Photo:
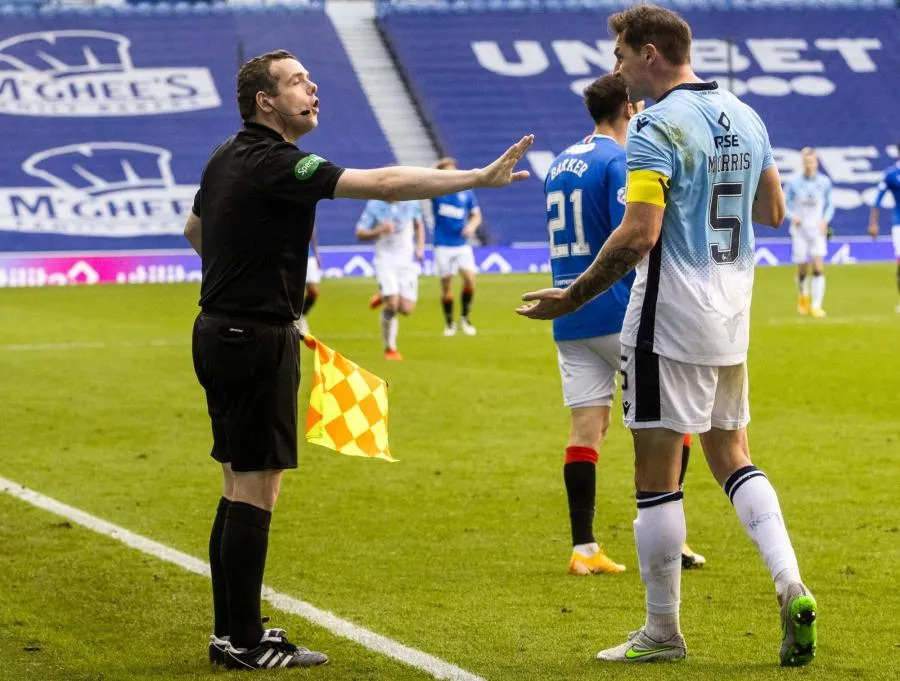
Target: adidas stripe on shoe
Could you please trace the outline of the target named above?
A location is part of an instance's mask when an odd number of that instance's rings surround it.
[[[290,643],[285,636],[284,629],[269,629],[264,632],[262,640],[256,647],[249,649],[242,649],[236,648],[229,643],[225,655],[225,666],[229,669],[241,669],[248,670],[305,667],[319,666],[328,662],[328,657],[322,653],[313,651]]]

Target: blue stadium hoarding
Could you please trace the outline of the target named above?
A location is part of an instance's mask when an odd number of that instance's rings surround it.
[[[301,145],[338,164],[371,167],[395,161],[329,18],[321,11],[274,11],[142,16],[135,14],[90,13],[5,16],[0,24],[0,120],[5,144],[0,145],[0,252],[128,250],[184,248],[183,227],[204,165],[215,146],[241,127],[234,96],[238,60],[281,47],[295,52],[320,86],[321,114],[319,128],[303,139]],[[319,204],[322,243],[351,242],[361,203],[343,201]]]

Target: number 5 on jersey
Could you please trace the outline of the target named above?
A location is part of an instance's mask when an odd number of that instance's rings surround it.
[[[719,244],[710,244],[711,258],[718,264],[730,264],[737,260],[739,252],[742,223],[740,218],[736,215],[720,215],[720,207],[719,203],[721,197],[741,197],[743,193],[743,184],[739,182],[722,182],[713,185],[708,220],[710,228],[717,232],[728,232],[729,247],[724,247]]]

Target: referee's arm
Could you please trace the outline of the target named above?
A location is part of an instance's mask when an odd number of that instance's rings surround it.
[[[488,166],[469,170],[441,170],[429,168],[402,166],[394,166],[376,169],[346,169],[338,178],[333,198],[378,199],[389,201],[400,201],[432,198],[469,189],[485,187],[500,187],[529,178],[529,171],[514,171],[514,167],[532,144],[534,136],[526,135]]]

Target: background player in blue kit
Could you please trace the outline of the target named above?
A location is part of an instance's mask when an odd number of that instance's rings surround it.
[[[459,273],[462,279],[460,329],[467,335],[476,335],[476,329],[468,319],[474,294],[477,268],[472,247],[468,242],[482,223],[482,215],[473,191],[464,191],[432,199],[431,204],[434,221],[434,259],[436,272],[441,281],[441,298],[445,321],[444,336],[454,336],[456,331],[453,315],[453,297],[451,289],[453,275]],[[456,170],[456,160],[450,157],[443,157],[434,165],[437,169]]]
[[[575,312],[553,321],[565,405],[571,409],[571,431],[565,455],[564,478],[567,492],[573,547],[568,569],[571,574],[612,573],[625,571],[625,566],[610,560],[595,540],[592,528],[596,501],[596,469],[598,449],[608,429],[621,353],[620,334],[634,276],[633,272],[614,284],[610,289]],[[560,154],[553,162],[544,181],[554,287],[567,287],[587,269],[613,230],[620,224],[625,210],[625,134],[633,112],[623,80],[609,74],[594,81],[584,91],[584,101],[595,125],[592,133]],[[685,546],[683,560],[686,567],[701,566],[706,560]],[[689,450],[689,440],[682,461],[686,467]]]
[[[747,357],[754,268],[753,222],[779,227],[785,215],[784,198],[767,131],[756,112],[713,82],[704,82],[691,70],[691,29],[677,13],[651,4],[637,4],[609,17],[609,27],[616,36],[616,70],[623,78],[633,101],[649,98],[657,102],[629,123],[626,148],[628,173],[625,216],[586,271],[565,289],[552,288],[524,295],[522,300],[539,302],[519,308],[519,313],[535,319],[553,319],[578,309],[638,267],[621,334],[624,420],[634,436],[637,513],[634,530],[646,602],[646,622],[623,643],[597,653],[600,660],[628,663],[680,659],[688,654],[680,626],[680,551],[687,529],[678,478],[683,434],[698,431],[708,463],[771,574],[780,608],[782,639],[779,655],[782,666],[797,666],[811,663],[816,653],[816,601],[804,585],[775,490],[763,472],[751,464],[746,427],[749,421]]]
[[[892,237],[895,256],[897,260],[897,281],[898,291],[900,291],[900,160],[885,171],[884,177],[878,188],[878,191],[870,211],[869,233],[873,238],[877,237],[879,230],[879,209],[888,191],[893,195],[894,205],[892,219]],[[900,314],[900,302],[894,310]],[[900,151],[900,145],[897,145],[898,151]]]

